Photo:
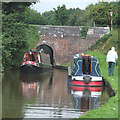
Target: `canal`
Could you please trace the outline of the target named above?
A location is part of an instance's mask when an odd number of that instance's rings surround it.
[[[108,99],[112,96],[111,91],[108,87],[95,87],[97,88],[91,87],[73,87],[69,85],[68,86],[67,70],[53,69],[52,71],[44,72],[46,73],[36,74],[29,74],[31,75],[22,74],[18,71],[12,71],[5,73],[2,79],[2,117],[5,118],[78,118],[84,114],[88,111],[93,109],[97,109],[100,106],[102,106],[107,103]]]

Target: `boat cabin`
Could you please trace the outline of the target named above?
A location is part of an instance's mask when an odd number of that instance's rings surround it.
[[[24,53],[23,62],[29,61],[34,62],[45,64],[50,64],[50,58],[49,54],[44,53],[44,52],[32,50],[30,50]]]
[[[87,75],[98,76],[102,76],[100,74],[99,63],[98,59],[93,57],[94,56],[88,55],[80,55],[82,56],[76,57],[74,59],[74,68],[72,73],[74,76]]]
[[[41,53],[36,51],[30,50],[29,51],[24,53],[24,55],[23,62],[28,61],[38,62],[41,63],[40,54]]]

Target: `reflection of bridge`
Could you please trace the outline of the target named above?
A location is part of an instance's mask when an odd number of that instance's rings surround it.
[[[85,39],[81,38],[80,34],[81,28],[82,27],[62,26],[39,26],[40,28],[39,30],[42,34],[40,38],[39,44],[36,46],[39,46],[39,48],[44,48],[51,52],[51,63],[53,63],[53,58],[55,59],[55,63],[58,65],[60,64],[64,64],[71,60],[73,54],[84,52],[93,44],[100,38],[105,34],[110,32],[108,27],[92,27],[88,29],[87,38]]]

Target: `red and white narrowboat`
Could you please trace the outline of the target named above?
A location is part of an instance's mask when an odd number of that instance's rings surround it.
[[[47,70],[52,69],[52,66],[49,61],[48,58],[49,60],[49,55],[42,53],[39,52],[41,51],[30,50],[24,53],[23,62],[21,63],[20,70],[22,73],[35,73],[42,72]],[[45,56],[47,60],[46,61],[48,61],[48,62],[45,63],[45,58]]]

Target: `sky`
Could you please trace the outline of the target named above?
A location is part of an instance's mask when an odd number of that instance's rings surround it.
[[[39,11],[42,15],[43,12],[53,10],[53,8],[57,8],[58,6],[62,6],[64,3],[67,9],[72,8],[79,8],[83,10],[84,9],[86,9],[84,8],[88,6],[88,5],[97,3],[99,3],[97,2],[101,0],[40,0],[40,2],[38,2],[38,3],[31,6],[32,9],[37,10],[38,13]],[[116,1],[114,0],[106,0],[109,1]]]

